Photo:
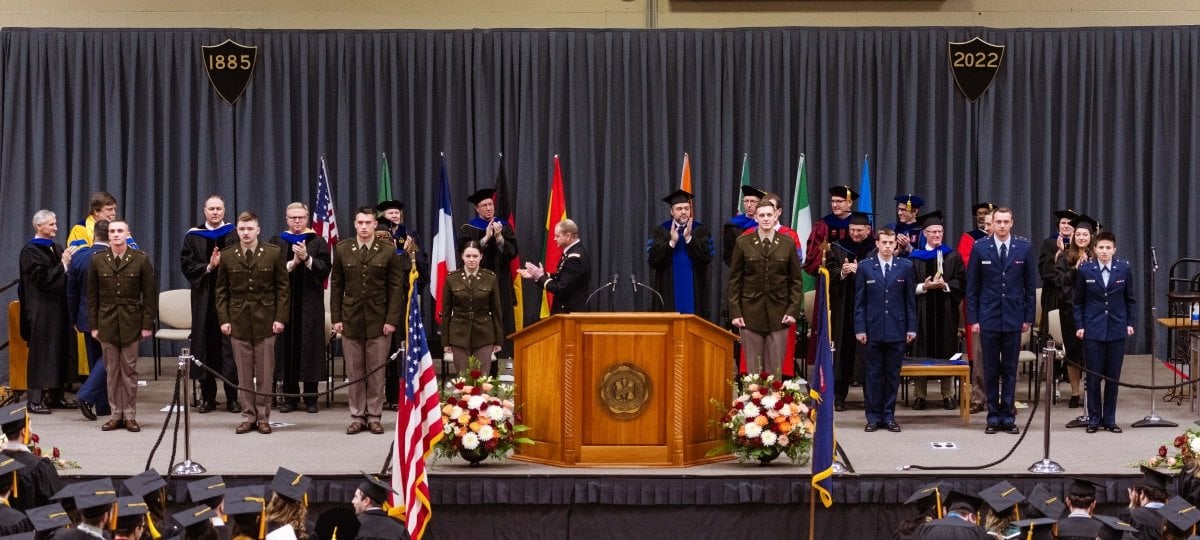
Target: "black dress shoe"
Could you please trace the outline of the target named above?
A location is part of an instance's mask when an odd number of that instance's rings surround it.
[[[316,403],[311,403],[306,406],[306,411],[311,414],[314,414],[318,412],[318,407]]]
[[[845,399],[835,399],[834,407],[836,411],[846,411]]]
[[[72,409],[76,408],[76,404],[73,402],[69,402],[63,399],[51,399],[43,403],[47,406],[52,409]]]
[[[297,406],[290,403],[285,403],[279,408],[280,413],[289,413],[295,411]]]
[[[87,419],[93,421],[97,420],[97,416],[94,411],[91,404],[83,400],[77,400],[78,407],[82,415]]]
[[[879,428],[879,423],[873,422],[868,422],[864,428],[864,432],[876,432]]]
[[[29,413],[38,414],[51,414],[51,409],[45,405],[40,403],[30,403],[27,407]]]
[[[958,408],[957,404],[950,398],[943,398],[943,410],[954,410]]]
[[[985,434],[994,434],[998,432],[999,428],[999,426],[991,424],[990,424],[986,426],[985,430]]]
[[[976,414],[985,410],[985,405],[983,404],[978,403],[970,405],[970,414]]]
[[[1080,403],[1080,396],[1071,396],[1068,403],[1068,408],[1080,408],[1081,404]]]
[[[1124,431],[1118,425],[1114,424],[1112,424],[1105,426],[1106,430],[1112,433],[1121,433]]]
[[[197,412],[201,414],[205,414],[213,410],[215,403],[205,400],[201,400],[197,407]]]
[[[913,410],[924,410],[926,407],[926,399],[919,397],[914,400],[912,407]]]
[[[898,423],[894,422],[889,422],[887,425],[887,430],[890,432],[897,433],[902,431],[901,427]]]
[[[1006,426],[1003,426],[1001,429],[1009,434],[1020,434],[1019,428],[1014,424],[1010,424]]]
[[[241,413],[242,409],[239,403],[235,401],[231,401],[227,406],[228,412],[233,413]]]
[[[1099,425],[1088,425],[1085,430],[1088,434],[1096,433],[1099,429]]]

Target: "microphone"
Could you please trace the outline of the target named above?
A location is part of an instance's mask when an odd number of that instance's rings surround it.
[[[1156,250],[1154,246],[1150,246],[1151,257],[1153,270],[1157,271],[1158,267],[1157,257],[1156,254]]]
[[[638,290],[638,282],[636,278],[635,274],[630,274],[629,277],[630,280],[635,294]]]
[[[610,281],[611,287],[611,291],[614,295],[616,292],[616,290],[619,279],[619,275],[615,273],[611,277]]]

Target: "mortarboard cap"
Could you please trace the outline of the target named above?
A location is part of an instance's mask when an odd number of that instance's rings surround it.
[[[358,485],[358,489],[367,497],[373,501],[380,504],[387,501],[389,493],[395,493],[390,485],[367,473],[363,472],[364,480]]]
[[[1015,537],[1024,540],[1051,540],[1054,538],[1053,533],[1054,526],[1058,523],[1057,520],[1049,518],[1036,518],[1013,522],[1010,524],[1018,529],[1020,533]]]
[[[26,512],[33,526],[36,531],[46,531],[61,528],[70,524],[71,522],[68,512],[58,503],[48,505],[31,509]]]
[[[916,221],[918,225],[922,230],[930,226],[939,225],[944,225],[944,218],[943,214],[939,209],[925,214],[918,216]]]
[[[901,194],[893,198],[899,204],[905,204],[909,209],[909,211],[922,207],[925,203],[924,199],[917,195],[913,194]]]
[[[947,486],[940,482],[934,482],[921,487],[905,500],[903,504],[921,504],[936,507],[938,519],[943,517],[944,512],[942,507],[945,497],[949,490]]]
[[[376,212],[383,212],[390,209],[403,210],[404,208],[404,204],[397,200],[387,200],[379,202],[375,207]]]
[[[287,499],[298,502],[305,501],[308,488],[311,484],[312,480],[308,477],[281,467],[280,467],[269,485],[270,489],[281,496]]]
[[[261,513],[266,505],[265,490],[265,486],[261,485],[232,488],[227,491],[224,502],[224,510],[227,515],[235,515],[257,513]]]
[[[1125,538],[1125,532],[1138,533],[1137,529],[1131,526],[1131,524],[1120,520],[1116,517],[1100,515],[1091,516],[1095,519],[1099,521],[1103,524],[1098,534],[1099,540],[1121,540]]]
[[[1099,229],[1099,224],[1095,219],[1084,214],[1078,216],[1071,221],[1071,225],[1076,228],[1086,228],[1093,233],[1096,233]]]
[[[127,479],[122,482],[123,486],[128,490],[131,495],[138,497],[143,497],[167,486],[166,482],[156,470],[152,468]]]
[[[1170,499],[1161,507],[1155,510],[1166,520],[1169,525],[1181,533],[1191,533],[1193,525],[1200,521],[1200,510],[1193,506],[1181,497],[1175,496]]]
[[[0,408],[0,429],[6,434],[14,433],[27,426],[27,402],[22,401]]]
[[[1073,481],[1068,488],[1067,492],[1069,496],[1080,497],[1096,497],[1096,487],[1104,487],[1100,484],[1080,477],[1072,477]]]
[[[982,209],[988,210],[989,212],[994,210],[997,208],[995,204],[988,202],[979,202],[972,206],[972,213],[975,213]]]
[[[483,201],[489,199],[493,199],[496,189],[492,188],[485,188],[477,191],[470,195],[467,199],[471,204],[476,205],[480,204]]]
[[[1167,484],[1174,476],[1174,474],[1143,465],[1139,468],[1143,474],[1143,478],[1136,484],[1143,487],[1156,489],[1165,492],[1167,491]]]
[[[1059,220],[1063,219],[1067,219],[1073,221],[1081,215],[1074,210],[1067,208],[1069,209],[1058,210],[1053,213]]]
[[[742,185],[740,189],[743,197],[755,197],[761,200],[767,193],[762,190],[747,184],[748,185]]]
[[[1060,497],[1052,495],[1046,487],[1041,484],[1037,484],[1030,493],[1027,498],[1030,509],[1044,517],[1055,519],[1061,518],[1066,510],[1065,504]]]
[[[860,195],[848,186],[835,186],[829,189],[829,195],[843,198],[852,201],[857,200]]]
[[[0,454],[0,475],[1,475],[18,471],[25,467],[22,463],[11,457],[5,454]]]
[[[676,204],[690,202],[693,198],[692,193],[682,189],[678,189],[673,192],[662,199],[662,201],[672,206]]]
[[[119,497],[117,500],[117,517],[129,517],[147,514],[150,508],[141,496],[132,495],[132,496]]]
[[[952,490],[946,496],[945,504],[947,511],[958,510],[968,510],[976,513],[982,501],[979,497],[958,491]]]
[[[1026,500],[1026,497],[1011,484],[1007,481],[1003,481],[979,492],[979,496],[987,506],[991,508],[996,515],[1006,515],[1020,503]]]
[[[74,491],[73,495],[75,507],[81,514],[91,517],[98,516],[111,509],[112,505],[117,501],[117,493],[111,479],[105,478],[80,484]]]
[[[195,503],[200,504],[210,501],[218,500],[225,494],[226,488],[225,482],[221,476],[215,476],[187,483],[187,487],[190,500]]]
[[[216,512],[206,505],[199,505],[172,515],[173,520],[181,527],[187,528],[210,519],[217,516]]]
[[[849,225],[871,225],[871,217],[875,215],[872,213],[855,211],[851,213],[849,220]]]

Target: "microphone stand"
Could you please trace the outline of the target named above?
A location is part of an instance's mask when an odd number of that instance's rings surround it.
[[[1151,306],[1152,320],[1150,336],[1150,364],[1151,387],[1155,386],[1155,365],[1157,361],[1155,357],[1157,325],[1157,275],[1158,266],[1155,247],[1151,246],[1151,267],[1152,301]],[[1132,427],[1138,428],[1143,427],[1177,427],[1178,424],[1164,419],[1156,414],[1156,401],[1154,397],[1154,391],[1150,389],[1151,413],[1141,420],[1132,423]]]
[[[639,286],[648,290],[654,294],[658,299],[661,306],[665,306],[665,302],[661,294],[655,289],[643,283],[639,282],[634,274],[630,274],[629,278],[632,284],[635,294],[638,290]]]
[[[585,301],[585,305],[590,303],[594,296],[604,289],[610,289],[615,296],[616,289],[619,279],[619,274],[613,274],[610,279],[610,281],[602,285],[591,292]]]

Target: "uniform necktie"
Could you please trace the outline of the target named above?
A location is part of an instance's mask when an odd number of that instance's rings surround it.
[[[1000,255],[1000,261],[1001,265],[1005,265],[1007,261],[1008,251],[1007,244],[1001,244]]]
[[[889,263],[884,263],[883,270],[883,276],[886,280],[887,275],[890,273],[890,268],[891,264]]]
[[[1108,286],[1109,280],[1110,275],[1108,266],[1104,266],[1102,269],[1102,273],[1103,283],[1106,288]]]

